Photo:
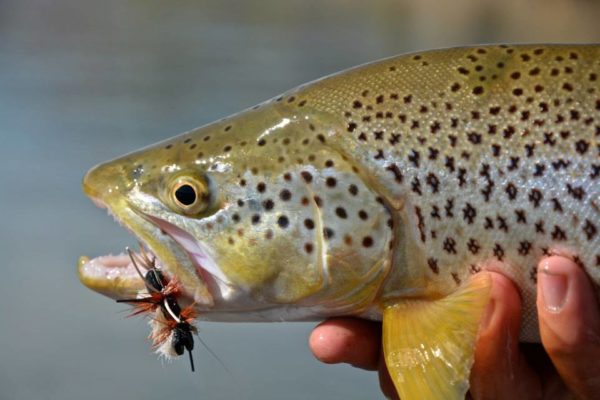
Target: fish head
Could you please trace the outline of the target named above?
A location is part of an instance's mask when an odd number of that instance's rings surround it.
[[[251,110],[195,130],[95,167],[83,179],[84,192],[135,235],[157,260],[157,265],[169,276],[177,279],[186,295],[206,319],[223,320],[252,320],[264,318],[312,319],[317,314],[337,314],[356,310],[371,301],[386,270],[391,238],[391,221],[384,202],[360,175],[360,171],[344,155],[337,152],[328,142],[338,132],[321,118],[282,112],[275,107],[268,106]],[[79,270],[81,281],[89,287],[113,298],[121,298],[137,294],[143,289],[143,282],[133,269],[125,255],[81,261]]]

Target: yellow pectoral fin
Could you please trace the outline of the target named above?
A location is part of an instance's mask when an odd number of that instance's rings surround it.
[[[386,364],[401,400],[439,400],[463,400],[469,387],[469,376],[474,357],[474,348],[480,320],[488,300],[491,284],[491,280],[488,274],[482,273],[474,276],[464,285],[449,296],[435,300],[402,300],[386,306],[383,313],[383,348]]]

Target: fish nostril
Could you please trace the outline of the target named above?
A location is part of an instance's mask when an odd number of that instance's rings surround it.
[[[82,184],[84,193],[92,198],[104,200],[112,195],[121,192],[124,186],[123,174],[118,166],[110,163],[98,165],[89,170],[84,177]]]

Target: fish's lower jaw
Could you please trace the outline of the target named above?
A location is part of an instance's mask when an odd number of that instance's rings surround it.
[[[113,299],[131,298],[136,297],[138,293],[144,289],[143,281],[139,277],[128,256],[123,253],[122,254],[101,256],[91,259],[86,256],[79,257],[78,266],[78,273],[80,281],[87,287],[95,291]]]

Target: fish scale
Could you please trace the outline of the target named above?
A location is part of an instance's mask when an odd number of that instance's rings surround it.
[[[510,277],[519,287],[523,301],[522,340],[539,341],[535,303],[537,265],[541,258],[554,253],[572,258],[598,284],[600,280],[600,144],[600,47],[595,45],[501,45],[439,50],[400,56],[361,66],[302,86],[248,110],[93,168],[84,179],[84,191],[134,234],[152,252],[165,275],[177,279],[182,289],[177,300],[183,306],[194,303],[200,319],[223,321],[311,320],[347,314],[383,320],[383,354],[401,398],[465,398],[479,319],[487,301],[490,282],[480,271],[498,271]],[[110,297],[121,298],[140,287],[137,275],[118,257],[83,258],[78,271],[85,285]]]
[[[332,145],[354,160],[366,174],[376,178],[392,209],[399,208],[402,222],[399,235],[410,239],[398,253],[387,287],[391,296],[413,279],[419,281],[424,273],[429,284],[421,295],[427,296],[429,291],[447,292],[493,260],[501,262],[493,265],[519,284],[524,300],[523,339],[537,340],[535,304],[536,265],[543,254],[562,254],[573,258],[598,282],[600,278],[600,258],[598,230],[600,193],[599,177],[600,89],[597,78],[600,68],[599,51],[596,46],[564,47],[516,46],[453,49],[415,54],[372,64],[288,94],[281,101],[325,111],[339,117],[338,128],[330,133]]]

